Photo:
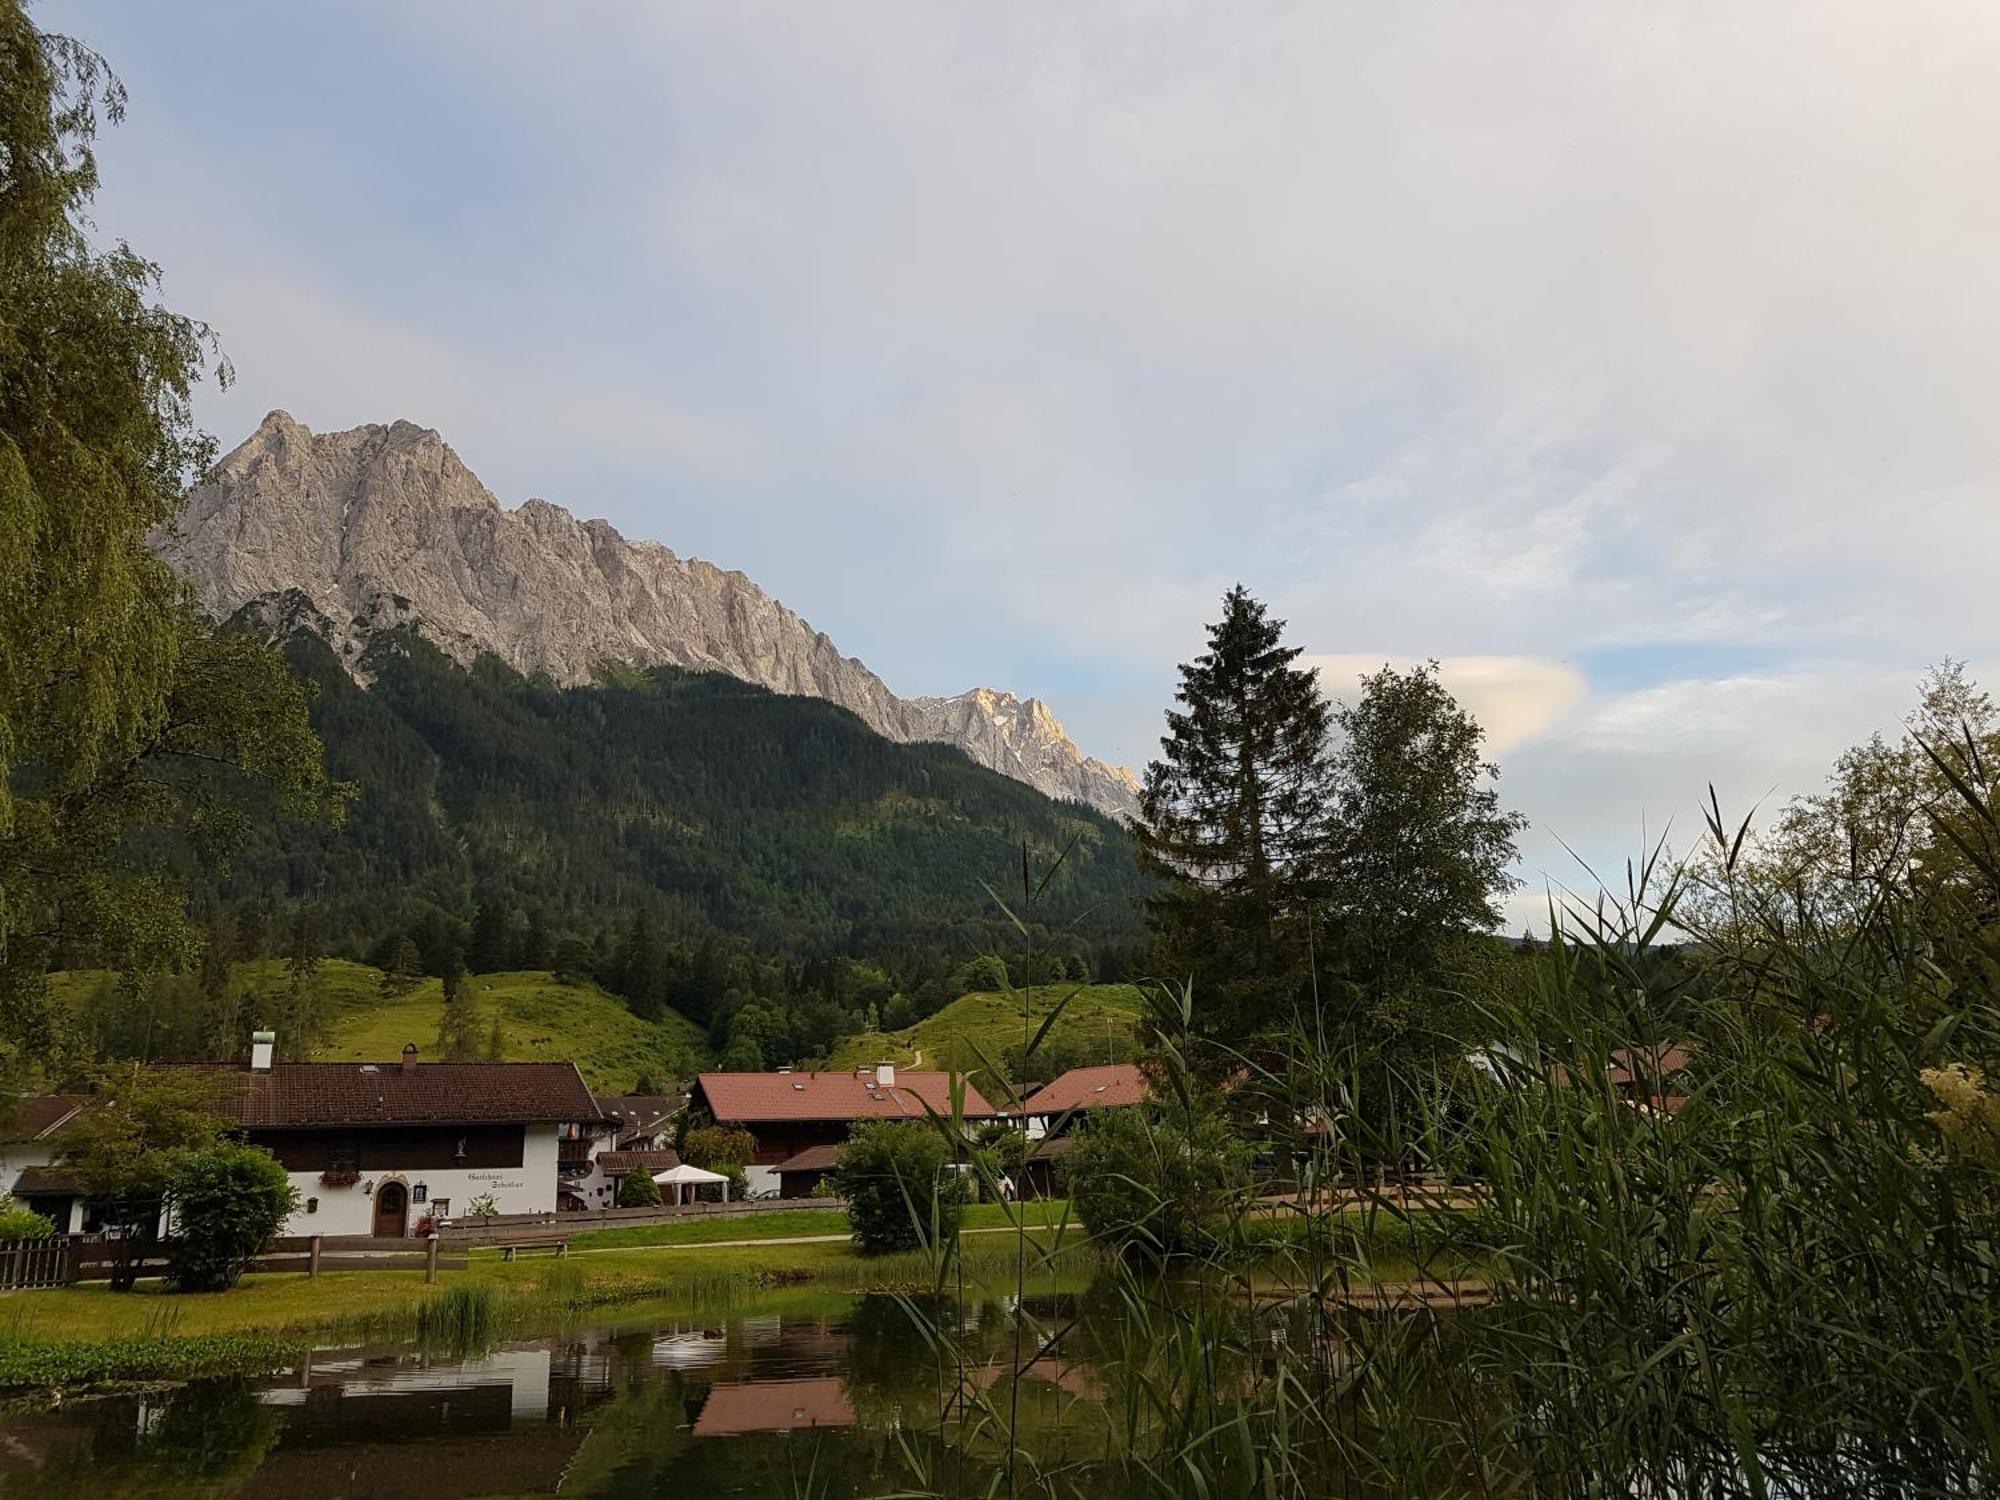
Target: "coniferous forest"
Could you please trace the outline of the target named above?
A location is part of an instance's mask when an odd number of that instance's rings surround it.
[[[1041,949],[1063,974],[1122,977],[1134,962],[1144,890],[1129,835],[1112,820],[979,767],[951,746],[893,744],[830,703],[775,694],[728,677],[666,668],[610,671],[589,687],[531,680],[488,658],[464,669],[409,631],[376,637],[358,664],[364,688],[317,635],[299,631],[282,648],[295,673],[315,690],[311,718],[349,803],[340,826],[260,814],[226,867],[193,870],[196,909],[239,956],[283,952],[299,942],[320,952],[424,970],[542,968],[593,975],[645,1014],[672,1008],[708,1025],[728,989],[771,995],[840,993],[857,1011],[903,992],[906,1005],[929,1011],[959,993],[949,978],[973,954],[1014,947],[1013,928],[992,891],[1018,884],[1023,849],[1038,870],[1059,859],[1062,866],[1036,908]]]

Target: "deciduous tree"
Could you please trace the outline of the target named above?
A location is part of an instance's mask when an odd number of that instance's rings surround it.
[[[1467,1040],[1447,1012],[1455,998],[1449,951],[1469,934],[1491,932],[1501,920],[1500,901],[1517,884],[1510,872],[1524,818],[1502,807],[1494,781],[1499,769],[1483,758],[1484,731],[1441,684],[1435,661],[1403,672],[1387,665],[1362,679],[1357,701],[1341,705],[1335,717],[1344,737],[1332,760],[1334,811],[1327,823],[1326,906],[1334,938],[1329,955],[1357,1007],[1347,1018],[1356,1034],[1387,1062],[1417,1054],[1441,1055]]]
[[[0,1063],[18,1074],[48,1063],[61,1038],[42,975],[54,959],[151,970],[191,959],[195,944],[172,867],[132,859],[135,832],[192,837],[210,858],[240,831],[232,772],[266,777],[297,810],[324,811],[326,781],[303,690],[276,655],[247,635],[219,633],[193,615],[184,588],[146,546],[149,534],[172,522],[187,482],[211,463],[214,444],[194,423],[190,394],[216,352],[207,328],[155,304],[159,270],[126,246],[99,252],[85,236],[84,209],[98,182],[91,143],[99,116],[118,119],[125,96],[100,59],[81,44],[38,31],[15,0],[0,0],[0,392]]]

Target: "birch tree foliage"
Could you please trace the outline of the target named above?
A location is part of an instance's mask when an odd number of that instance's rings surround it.
[[[40,976],[58,955],[113,966],[159,967],[190,956],[184,894],[165,845],[216,859],[245,819],[242,779],[267,781],[291,807],[329,816],[334,807],[302,689],[262,642],[214,628],[195,613],[185,589],[147,547],[148,536],[172,523],[188,485],[212,463],[215,443],[195,423],[191,397],[202,376],[229,377],[209,328],[159,305],[160,270],[126,245],[94,245],[85,211],[99,180],[92,145],[98,123],[123,117],[125,94],[102,60],[80,42],[38,30],[17,0],[0,0],[0,1072],[46,1063],[59,1042]]]

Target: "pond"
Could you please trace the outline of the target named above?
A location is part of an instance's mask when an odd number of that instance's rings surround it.
[[[903,1299],[867,1294],[812,1313],[747,1309],[710,1321],[677,1320],[589,1327],[458,1356],[406,1346],[321,1349],[298,1368],[267,1377],[203,1380],[145,1393],[100,1396],[0,1419],[0,1493],[41,1496],[182,1495],[245,1497],[457,1497],[548,1494],[587,1496],[876,1495],[932,1485],[978,1493],[1005,1456],[970,1420],[940,1442],[941,1395],[959,1386],[1009,1395],[1014,1304],[1001,1298],[924,1310],[953,1320],[957,1353],[943,1365]],[[1090,1460],[1105,1428],[1091,1364],[1076,1356],[1031,1360],[1019,1389],[1021,1431],[1034,1431],[1038,1457]],[[1039,1297],[1027,1310],[1044,1325],[1067,1318],[1075,1293]]]
[[[235,1500],[437,1500],[481,1496],[805,1497],[1031,1495],[1083,1500],[1263,1492],[1253,1468],[1273,1492],[1362,1500],[1411,1493],[1439,1500],[1507,1491],[1685,1497],[1714,1494],[1808,1497],[1992,1493],[1976,1463],[1944,1462],[1914,1446],[1880,1457],[1842,1444],[1798,1478],[1752,1484],[1729,1453],[1675,1447],[1657,1462],[1586,1474],[1582,1447],[1546,1431],[1509,1456],[1487,1441],[1516,1422],[1484,1423],[1474,1350],[1491,1313],[1318,1320],[1297,1308],[1210,1298],[1202,1289],[1099,1281],[1084,1289],[919,1300],[796,1289],[763,1294],[709,1317],[632,1308],[619,1320],[454,1352],[407,1342],[321,1348],[287,1371],[81,1399],[0,1417],[0,1493],[49,1500],[212,1496]],[[1480,1437],[1476,1463],[1453,1433]]]

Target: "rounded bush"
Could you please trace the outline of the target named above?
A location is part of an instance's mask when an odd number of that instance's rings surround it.
[[[182,1291],[223,1290],[235,1284],[248,1262],[261,1253],[297,1205],[298,1196],[282,1166],[264,1149],[230,1142],[221,1142],[186,1154],[175,1170],[168,1186],[176,1230],[167,1247],[171,1278]]]
[[[662,1196],[659,1188],[648,1171],[641,1169],[626,1173],[620,1181],[616,1197],[616,1206],[622,1208],[634,1208],[660,1205]]]
[[[834,1175],[859,1247],[866,1253],[905,1251],[943,1242],[958,1234],[967,1194],[964,1175],[956,1169],[948,1143],[930,1123],[882,1121],[861,1125],[842,1149]]]

